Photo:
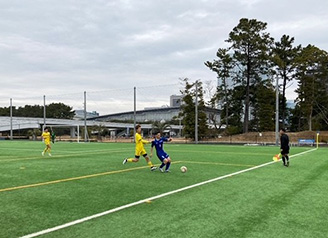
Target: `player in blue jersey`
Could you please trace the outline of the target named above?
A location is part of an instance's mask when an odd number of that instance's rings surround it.
[[[152,141],[151,146],[151,151],[150,156],[152,157],[153,150],[154,146],[156,149],[156,153],[159,159],[162,163],[159,168],[160,172],[164,172],[163,168],[166,164],[165,171],[166,172],[170,172],[169,170],[171,163],[171,159],[169,155],[164,151],[163,146],[164,142],[169,142],[173,140],[170,138],[161,137],[161,133],[159,132],[155,134],[155,139]]]

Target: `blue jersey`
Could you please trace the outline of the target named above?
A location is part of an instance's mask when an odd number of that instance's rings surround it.
[[[156,153],[158,157],[160,160],[168,158],[170,156],[164,151],[163,147],[163,143],[168,141],[168,139],[164,137],[163,137],[159,139],[155,139],[151,144],[151,147],[154,147],[154,145],[156,149]]]

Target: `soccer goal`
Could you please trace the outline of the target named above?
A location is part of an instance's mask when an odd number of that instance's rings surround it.
[[[79,143],[81,140],[81,134],[84,135],[84,130],[80,130],[85,128],[80,128],[80,126],[78,125],[46,125],[46,128],[49,128],[50,134],[51,132],[52,137],[55,137],[55,141],[77,142]],[[86,137],[89,142],[89,140],[88,131]],[[44,130],[44,125],[42,129]]]

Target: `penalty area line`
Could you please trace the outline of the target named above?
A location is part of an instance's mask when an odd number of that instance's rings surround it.
[[[96,214],[86,217],[70,222],[57,226],[23,236],[20,238],[30,238],[35,237],[56,231],[72,226],[100,217],[119,211],[128,208],[161,198],[177,193],[210,183],[230,177],[244,173],[250,171],[264,167],[271,164],[276,163],[276,161],[271,161],[266,163],[242,170],[229,174],[208,180],[178,189],[165,193],[144,199],[112,209]],[[298,156],[317,150],[317,148],[309,150],[293,155],[291,155],[290,158]]]

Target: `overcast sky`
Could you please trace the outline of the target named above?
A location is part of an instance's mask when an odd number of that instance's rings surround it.
[[[133,103],[120,103],[123,98],[133,99],[133,87],[142,88],[141,92],[150,104],[145,103],[139,106],[156,106],[155,98],[165,94],[168,102],[159,99],[159,104],[169,104],[169,95],[179,92],[179,78],[200,79],[204,81],[216,81],[216,75],[203,65],[205,61],[215,59],[217,49],[228,46],[225,42],[229,33],[238,23],[241,18],[255,19],[268,23],[267,31],[277,40],[284,34],[295,37],[295,45],[301,44],[304,46],[312,44],[328,52],[328,0],[165,0],[11,0],[0,0],[0,106],[8,106],[10,97],[16,104],[23,103],[29,104],[42,103],[42,95],[59,95],[58,98],[78,98],[79,102],[73,105],[77,109],[83,107],[83,91],[92,92],[87,110],[99,110],[101,114],[125,110],[133,110]],[[294,99],[296,82],[288,89],[287,98]],[[116,102],[111,106],[104,104],[111,100]],[[162,91],[160,85],[168,85]],[[138,94],[138,99],[143,97]]]

